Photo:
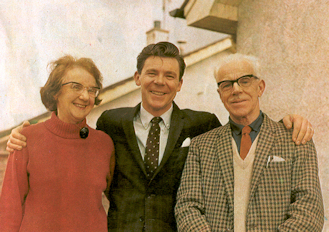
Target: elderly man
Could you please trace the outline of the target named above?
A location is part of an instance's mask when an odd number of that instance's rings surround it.
[[[218,83],[218,92],[223,103],[230,115],[228,124],[196,137],[192,140],[177,196],[177,203],[175,209],[176,220],[179,231],[236,231],[240,232],[249,231],[310,231],[314,232],[322,230],[324,219],[323,205],[318,175],[317,158],[316,152],[313,142],[309,141],[305,145],[297,146],[291,140],[292,131],[287,129],[280,123],[275,122],[260,110],[259,100],[265,89],[265,82],[257,77],[257,62],[255,58],[239,54],[235,54],[228,57],[219,68],[216,74],[216,79]]]
[[[134,107],[129,107],[107,110],[99,117],[96,128],[110,135],[114,142],[116,163],[111,189],[108,196],[110,200],[110,207],[108,213],[108,227],[110,232],[165,232],[176,231],[176,223],[174,215],[174,208],[176,201],[176,194],[180,183],[180,179],[188,152],[190,139],[217,127],[221,125],[217,118],[214,114],[186,109],[180,109],[173,100],[182,87],[185,63],[176,46],[167,42],[161,42],[146,46],[137,58],[137,70],[134,76],[136,84],[141,87],[141,94],[142,102]],[[308,122],[296,114],[294,117],[286,116],[284,120],[288,127],[293,121],[295,134],[290,139],[295,138],[296,144],[300,141],[304,142],[312,138],[313,132],[305,130],[310,127]],[[27,144],[18,139],[27,140],[18,133],[22,127],[15,129],[8,143],[7,150],[18,149]],[[157,145],[151,147],[151,143]]]

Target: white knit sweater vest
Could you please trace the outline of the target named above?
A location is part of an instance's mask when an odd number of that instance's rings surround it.
[[[232,137],[233,158],[234,166],[234,231],[241,232],[246,232],[246,218],[249,200],[250,195],[251,181],[253,168],[253,164],[255,156],[255,152],[257,145],[258,139],[258,135],[253,142],[251,147],[245,159],[241,159],[234,138]]]

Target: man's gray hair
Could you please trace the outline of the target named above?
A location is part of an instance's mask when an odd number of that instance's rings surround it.
[[[240,53],[234,53],[236,54],[231,54],[226,57],[220,62],[219,66],[215,68],[214,75],[217,80],[217,78],[218,72],[221,67],[233,61],[240,61],[244,60],[248,62],[253,67],[254,71],[254,73],[253,74],[258,77],[259,73],[259,70],[260,66],[258,58],[254,56],[242,54]]]

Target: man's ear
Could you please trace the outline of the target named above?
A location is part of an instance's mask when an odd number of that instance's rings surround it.
[[[180,91],[183,83],[183,78],[181,78],[180,82],[179,80],[179,85],[177,91],[178,93]]]
[[[218,87],[217,90],[217,91],[222,102],[223,104],[222,96],[220,91]]]
[[[140,77],[140,75],[137,70],[134,75],[134,79],[137,86],[140,86],[141,84]]]
[[[261,79],[259,83],[259,86],[258,97],[261,97],[263,94],[265,90],[265,85],[266,87],[265,82],[265,81]]]

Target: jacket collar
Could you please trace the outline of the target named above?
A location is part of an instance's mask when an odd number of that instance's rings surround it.
[[[162,168],[168,160],[171,155],[180,136],[184,125],[184,116],[178,106],[173,102],[173,110],[170,123],[170,128],[169,132],[168,139],[162,160],[153,177],[151,180],[152,181],[155,176],[160,172]],[[131,149],[133,156],[138,164],[141,168],[145,175],[147,175],[142,157],[138,146],[133,124],[134,117],[138,114],[142,103],[140,103],[134,107],[129,109],[129,110],[126,114],[122,116],[122,124],[127,140],[128,144]]]
[[[122,115],[122,125],[128,145],[133,156],[138,164],[141,168],[145,175],[147,175],[145,169],[143,160],[139,149],[134,128],[133,123],[134,118],[137,114],[139,112],[141,103],[139,103],[139,104],[132,108],[128,108],[128,110],[126,114]]]
[[[215,146],[217,150],[215,151],[218,155],[218,159],[220,170],[222,174],[225,187],[228,195],[229,211],[229,216],[233,218],[234,216],[234,171],[233,166],[232,135],[231,128],[229,122],[220,130],[218,130],[218,136],[217,143]],[[275,130],[274,122],[264,113],[264,120],[260,130],[256,151],[255,150],[256,154],[253,166],[253,172],[251,185],[250,200],[254,197],[260,178],[263,174],[265,167],[266,169],[267,156],[270,152],[274,143],[277,138]]]
[[[153,178],[157,175],[168,160],[170,157],[181,134],[182,130],[184,126],[184,117],[181,111],[177,105],[173,102],[173,110],[171,118],[170,127],[168,138],[166,146],[162,160],[160,164],[155,173]]]
[[[267,160],[270,153],[273,145],[277,139],[274,123],[265,113],[264,115],[264,120],[260,130],[257,146],[256,150],[256,154],[253,167],[253,170],[251,186],[250,199],[253,197],[257,188],[260,178],[263,174],[264,170],[266,167]]]

